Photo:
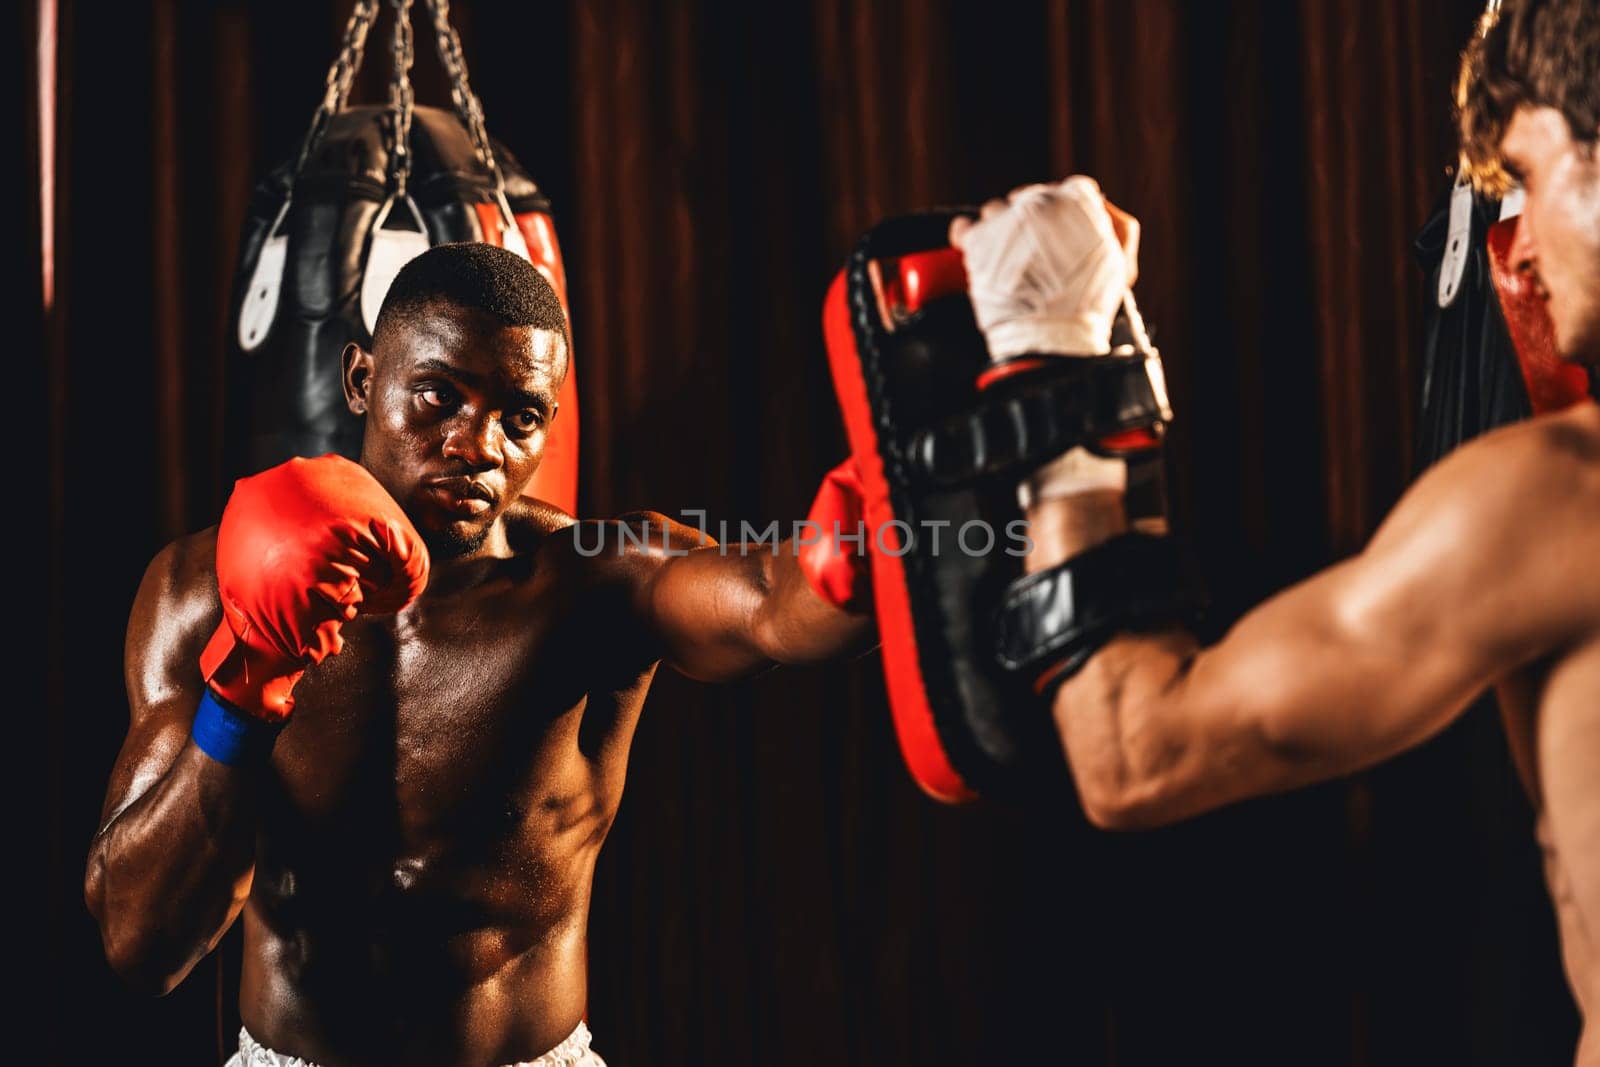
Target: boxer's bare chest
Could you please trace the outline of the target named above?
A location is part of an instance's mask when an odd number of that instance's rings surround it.
[[[396,894],[469,900],[495,911],[501,882],[514,878],[522,888],[516,908],[535,903],[527,892],[530,877],[571,866],[572,854],[602,836],[619,799],[621,774],[605,760],[625,758],[626,746],[605,743],[632,731],[644,689],[613,685],[616,649],[603,647],[594,630],[605,622],[586,605],[583,582],[558,574],[538,574],[526,560],[487,563],[483,574],[457,575],[452,586],[433,588],[399,616],[355,620],[344,628],[345,650],[308,671],[296,689],[296,713],[274,749],[274,780],[265,792],[260,877],[291,870],[303,893],[320,883],[371,899]]]

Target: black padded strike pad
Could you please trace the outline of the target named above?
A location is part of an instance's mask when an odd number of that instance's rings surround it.
[[[1160,428],[1166,415],[1143,356],[1075,356],[1047,358],[1039,367],[984,389],[971,410],[914,434],[909,449],[916,474],[932,486],[953,487],[981,479],[1017,479],[1079,445],[1101,454],[1117,454],[1101,445],[1104,438],[1134,430]]]
[[[1128,532],[1048,569],[1025,577],[1008,587],[997,611],[993,631],[996,658],[1004,668],[1036,675],[1048,669],[1052,685],[1067,679],[1115,634],[1192,621],[1202,602],[1193,573],[1177,544],[1169,538]]]

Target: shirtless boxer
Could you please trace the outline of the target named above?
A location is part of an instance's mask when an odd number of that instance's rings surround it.
[[[1516,764],[1537,809],[1548,883],[1559,913],[1565,968],[1581,1011],[1600,1008],[1600,501],[1600,407],[1587,403],[1479,438],[1432,469],[1405,495],[1362,553],[1278,595],[1247,615],[1216,646],[1205,648],[1181,628],[1111,637],[1053,693],[1053,716],[1084,806],[1092,821],[1107,828],[1144,828],[1172,822],[1228,803],[1354,772],[1441,732],[1485,687],[1496,687]],[[1480,177],[1502,167],[1523,184],[1527,198],[1512,256],[1541,286],[1563,358],[1595,367],[1600,361],[1600,10],[1593,0],[1507,0],[1498,22],[1466,56],[1462,124],[1465,154]],[[1133,264],[1114,234],[1138,230],[1109,215],[1094,183],[1080,177],[1057,186],[1031,186],[952,226],[951,242],[964,250],[975,311],[996,359],[1019,353],[1101,351]],[[1120,463],[1076,450],[1029,477],[1030,571],[1037,572],[1106,542],[1127,530]],[[1585,1027],[1578,1062],[1600,1064],[1600,1027]]]
[[[114,969],[151,991],[170,991],[244,914],[242,1063],[597,1064],[584,1027],[587,918],[595,859],[619,806],[631,736],[658,660],[701,680],[739,679],[777,662],[809,662],[860,649],[871,641],[871,621],[836,610],[813,587],[847,600],[853,575],[843,557],[784,545],[728,552],[656,514],[583,522],[520,497],[539,460],[568,357],[564,315],[548,284],[518,256],[487,245],[445,245],[422,255],[398,275],[380,313],[370,353],[352,344],[344,353],[344,395],[365,426],[360,465],[336,458],[296,460],[238,484],[219,527],[175,541],[151,562],[131,613],[125,661],[132,723],[112,775],[86,874],[86,894]],[[850,493],[831,475],[817,505],[850,507]]]

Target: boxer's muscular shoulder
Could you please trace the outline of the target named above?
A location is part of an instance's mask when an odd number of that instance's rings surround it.
[[[676,521],[660,513],[643,510],[624,513],[612,521],[616,526],[630,531],[632,535],[628,540],[629,550],[639,556],[654,559],[666,559],[698,547],[714,546],[716,542],[695,528]]]
[[[193,646],[196,656],[221,617],[215,572],[216,526],[180,538],[160,550],[147,567],[130,615],[127,646],[130,688],[136,661],[182,655]]]
[[[626,581],[650,574],[663,562],[682,555],[695,548],[716,545],[715,541],[705,536],[696,528],[679,523],[660,513],[649,511],[632,511],[611,519],[578,521],[551,539],[573,555],[586,561],[593,573],[607,581]]]
[[[635,510],[607,520],[581,520],[551,538],[553,547],[559,546],[563,568],[581,576],[587,615],[607,628],[603,631],[621,647],[636,638],[648,645],[650,640],[637,629],[642,605],[649,602],[650,591],[666,563],[695,549],[717,544],[698,530],[655,512]]]
[[[576,521],[573,516],[555,505],[536,499],[524,497],[512,504],[505,515],[507,537],[513,551],[519,553],[536,551],[550,541],[552,537],[573,526]]]
[[[146,569],[128,623],[124,668],[129,707],[129,737],[112,775],[103,815],[106,821],[132,801],[171,763],[183,746],[202,685],[198,664],[200,653],[222,617],[215,576],[216,527],[174,541],[159,552]]]

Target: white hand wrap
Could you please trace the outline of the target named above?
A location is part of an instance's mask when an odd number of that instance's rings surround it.
[[[1097,184],[1086,176],[1075,176],[1055,185],[1030,185],[1010,195],[1008,209],[971,226],[962,243],[976,320],[985,334],[992,358],[999,359],[1027,353],[1091,355],[1108,351],[1111,325],[1128,283],[1129,268]]]
[[[1112,322],[1122,302],[1130,269],[1096,181],[1080,174],[1053,185],[1029,185],[1011,194],[1006,210],[972,225],[962,242],[972,304],[992,357],[997,360],[1024,354],[1095,355],[1109,351]],[[1124,461],[1099,457],[1078,446],[1037,470],[1019,485],[1018,499],[1024,510],[1040,500],[1097,490],[1126,491],[1127,472]]]

